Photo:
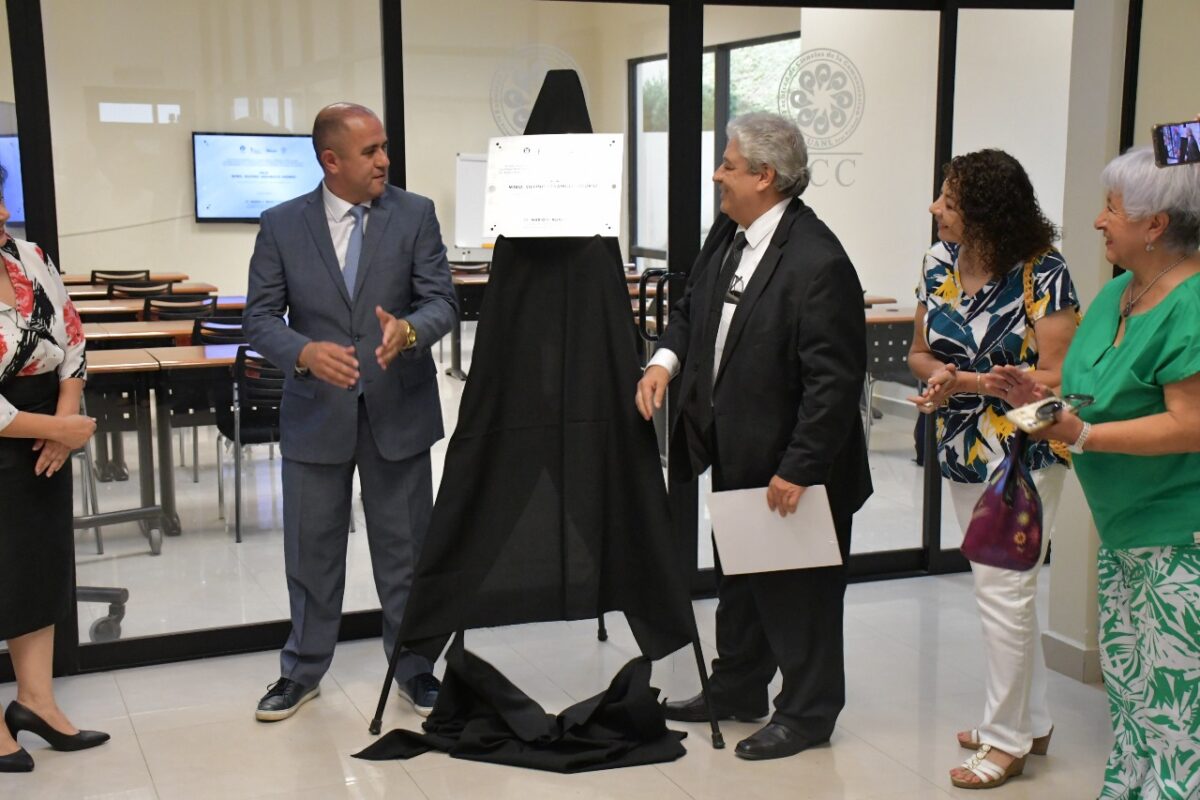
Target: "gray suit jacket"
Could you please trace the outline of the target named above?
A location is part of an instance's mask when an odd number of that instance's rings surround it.
[[[432,201],[392,186],[374,203],[368,219],[353,296],[347,291],[332,243],[320,184],[315,191],[265,211],[251,261],[244,329],[251,345],[287,373],[281,413],[281,450],[285,458],[312,463],[344,463],[354,457],[358,406],[357,391],[338,388],[313,377],[293,374],[300,350],[310,341],[328,341],[356,347],[363,392],[376,444],[385,460],[401,460],[430,448],[444,433],[434,364],[429,347],[449,331],[457,316],[457,301]],[[382,371],[374,355],[383,335],[373,308],[377,305],[409,321],[418,334],[417,347],[404,352]]]

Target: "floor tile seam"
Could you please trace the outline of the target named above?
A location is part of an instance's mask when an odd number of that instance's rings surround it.
[[[116,675],[112,675],[113,682],[124,709],[129,728],[132,733],[140,755],[155,798],[161,799],[161,796],[150,761],[141,742],[141,737],[134,722],[132,713],[129,708],[122,686]]]
[[[697,800],[696,796],[692,794],[683,786],[678,783],[669,773],[664,770],[660,764],[654,764],[654,769],[668,781],[672,785],[682,793],[682,795],[693,800]],[[687,757],[686,752],[683,758]],[[676,763],[672,761],[667,763]]]
[[[933,788],[948,797],[952,797],[940,786],[905,762],[893,757],[872,742],[854,732],[839,725],[837,730],[852,737],[887,761],[892,763],[914,776],[923,784]]]
[[[551,675],[534,664],[533,666],[553,684],[557,688],[573,701],[576,703],[581,702],[595,695],[597,691],[592,691],[584,696],[576,696],[576,694],[570,691]],[[621,651],[629,657],[626,660],[608,679],[600,690],[602,692],[606,690],[618,672],[627,664],[629,660],[639,657],[641,653],[631,655],[626,651]],[[614,643],[606,642],[605,644],[611,644],[615,648],[620,647]],[[525,659],[525,656],[518,651],[518,655]]]

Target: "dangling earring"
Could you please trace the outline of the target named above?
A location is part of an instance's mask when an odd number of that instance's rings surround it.
[[[1145,246],[1145,251],[1147,252],[1151,252],[1155,249],[1153,244],[1149,242],[1147,242]]]

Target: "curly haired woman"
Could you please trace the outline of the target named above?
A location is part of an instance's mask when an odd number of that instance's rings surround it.
[[[938,242],[925,255],[908,366],[927,388],[913,399],[922,413],[936,414],[938,455],[960,525],[965,530],[990,475],[1012,446],[1014,428],[1003,416],[1011,407],[1006,398],[1015,380],[1002,369],[1013,365],[1026,369],[1039,384],[1058,386],[1062,362],[1077,325],[1078,300],[1062,255],[1051,246],[1057,233],[1039,207],[1028,175],[1014,157],[1000,150],[985,150],[955,157],[946,168],[941,194],[929,209],[938,224]],[[1022,773],[1028,753],[1045,754],[1052,726],[1046,703],[1046,676],[1035,605],[1039,566],[1024,572],[973,563],[975,595],[981,616],[986,657],[986,701],[979,727],[958,733],[959,745],[977,752],[961,766],[951,771],[951,782],[966,789],[993,788]],[[1043,531],[1051,528],[1068,461],[1064,448],[1040,441],[1027,447],[1024,455],[1044,504]]]

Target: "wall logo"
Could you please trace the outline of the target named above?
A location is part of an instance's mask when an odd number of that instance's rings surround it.
[[[490,98],[493,118],[501,133],[508,136],[522,135],[531,111],[546,74],[550,69],[572,69],[579,75],[585,98],[588,94],[588,88],[581,69],[569,54],[555,47],[541,44],[536,44],[520,48],[496,70],[492,80]]]
[[[857,127],[863,115],[865,100],[864,84],[860,73],[852,61],[841,52],[827,48],[818,48],[804,53],[793,61],[786,69],[780,84],[777,97],[779,114],[796,121],[804,134],[809,148],[815,150],[828,150],[836,147],[848,140]]]

